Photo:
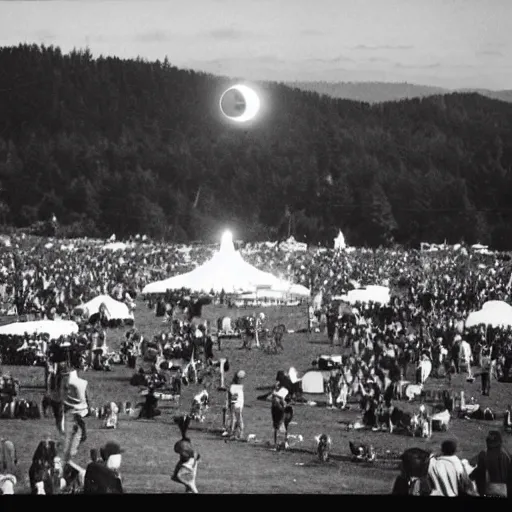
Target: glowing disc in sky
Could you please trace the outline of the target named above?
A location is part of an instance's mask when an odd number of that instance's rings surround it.
[[[255,118],[260,109],[260,99],[256,92],[246,85],[239,84],[231,87],[224,92],[220,99],[220,108],[223,115],[230,120],[240,123],[248,122]]]

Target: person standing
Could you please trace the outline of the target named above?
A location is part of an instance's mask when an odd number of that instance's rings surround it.
[[[460,345],[461,347],[462,338],[460,334],[456,334],[453,341],[452,350],[451,352],[453,364],[455,368],[455,373],[459,373],[460,369],[459,365]]]
[[[51,363],[47,362],[46,367],[46,393],[56,424],[57,429],[60,435],[64,436],[65,432],[64,423],[65,419],[62,393],[63,391],[62,382],[64,375],[67,371],[67,367],[65,363],[61,362],[55,363]]]
[[[242,382],[246,375],[245,371],[240,370],[234,377],[227,394],[227,400],[229,405],[230,419],[230,423],[228,433],[228,435],[234,436],[238,428],[238,434],[237,438],[242,438],[244,430],[243,414],[244,402],[244,386]]]
[[[340,335],[340,309],[338,305],[333,305],[330,309],[327,318],[327,332],[331,347],[338,343]]]
[[[473,359],[471,347],[466,340],[462,339],[460,343],[459,356],[459,368],[461,372],[467,372],[468,374],[467,380],[472,382],[474,380],[471,367],[472,365],[472,359]]]
[[[265,319],[265,314],[262,312],[257,315],[255,315],[254,326],[254,337],[256,345],[256,348],[260,348],[260,342],[259,335],[262,330],[263,330],[263,326]]]
[[[432,348],[432,369],[434,378],[439,378],[439,371],[441,366],[442,352],[441,354],[442,345],[442,341],[443,341],[442,337],[437,337]]]
[[[481,379],[482,395],[486,396],[490,396],[491,380],[492,369],[491,352],[489,347],[483,347],[481,353],[480,357],[481,375]]]
[[[89,406],[87,392],[88,381],[79,377],[75,368],[69,371],[64,371],[62,380],[64,415],[71,412],[74,423],[71,436],[67,443],[67,447],[64,458],[64,462],[69,461],[71,457],[75,455],[78,446],[85,442],[87,438],[87,431],[84,419],[88,414],[89,410]],[[80,429],[80,437],[75,447],[75,437]]]
[[[198,462],[200,459],[200,455],[193,447],[190,438],[188,438],[187,433],[191,418],[188,414],[174,419],[175,423],[179,426],[182,437],[174,446],[174,450],[180,457],[173,474],[170,480],[184,485],[187,493],[192,493],[197,494],[198,490],[196,484],[197,470]]]

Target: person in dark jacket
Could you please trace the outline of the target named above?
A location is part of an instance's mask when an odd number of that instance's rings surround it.
[[[486,440],[487,450],[479,453],[478,458],[477,466],[470,475],[470,479],[475,481],[479,495],[484,496],[505,497],[512,496],[510,489],[512,489],[512,460],[510,456],[502,447],[502,438],[499,431],[490,431]]]
[[[452,361],[455,368],[455,373],[459,373],[460,372],[459,357],[460,348],[462,341],[462,337],[458,334],[456,334],[452,345],[451,354]]]
[[[197,494],[198,492],[196,484],[197,468],[198,461],[200,460],[200,455],[193,447],[190,439],[187,435],[187,431],[190,424],[191,417],[188,415],[174,417],[174,421],[179,427],[182,437],[174,446],[174,450],[180,457],[173,474],[171,480],[184,485],[187,493],[192,493]]]
[[[266,400],[277,390],[283,388],[287,389],[288,393],[288,400],[299,397],[301,393],[301,387],[300,381],[293,383],[288,375],[283,371],[281,370],[277,372],[276,381],[274,388],[269,392],[257,397],[258,400]]]
[[[138,419],[144,418],[147,419],[153,419],[156,417],[161,415],[161,411],[157,408],[158,404],[158,400],[155,395],[155,388],[150,386],[148,389],[148,393],[139,414]]]
[[[84,482],[84,494],[124,494],[121,479],[119,473],[123,451],[117,443],[113,442],[108,442],[100,451],[102,461],[97,460],[90,463],[87,467]]]
[[[399,476],[395,480],[391,494],[396,495],[428,496],[432,494],[433,488],[432,483],[428,476],[428,471],[430,460],[430,453],[419,448],[412,448],[407,450],[402,454],[401,461],[401,471]]]

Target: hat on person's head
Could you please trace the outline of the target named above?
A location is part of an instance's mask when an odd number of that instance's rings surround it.
[[[119,444],[111,441],[112,442],[107,442],[105,446],[104,447],[100,449],[100,452],[102,457],[106,462],[110,456],[117,455],[124,453],[124,450],[122,450]]]
[[[487,448],[490,449],[496,448],[500,448],[502,445],[502,437],[500,432],[498,431],[490,431],[486,439]]]
[[[237,372],[236,376],[238,379],[242,379],[246,377],[246,372],[243,370],[241,370]]]
[[[461,335],[460,334],[456,334],[458,335],[455,335],[454,340],[454,342],[461,341],[462,339]]]

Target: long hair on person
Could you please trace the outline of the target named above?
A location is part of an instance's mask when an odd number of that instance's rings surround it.
[[[56,470],[57,448],[55,441],[47,440],[42,440],[39,444],[35,451],[32,459],[32,463],[29,469],[29,479],[32,494],[38,494],[38,484],[43,483],[44,493],[48,495],[57,493],[59,487],[56,481],[60,482],[60,475],[58,475]]]

